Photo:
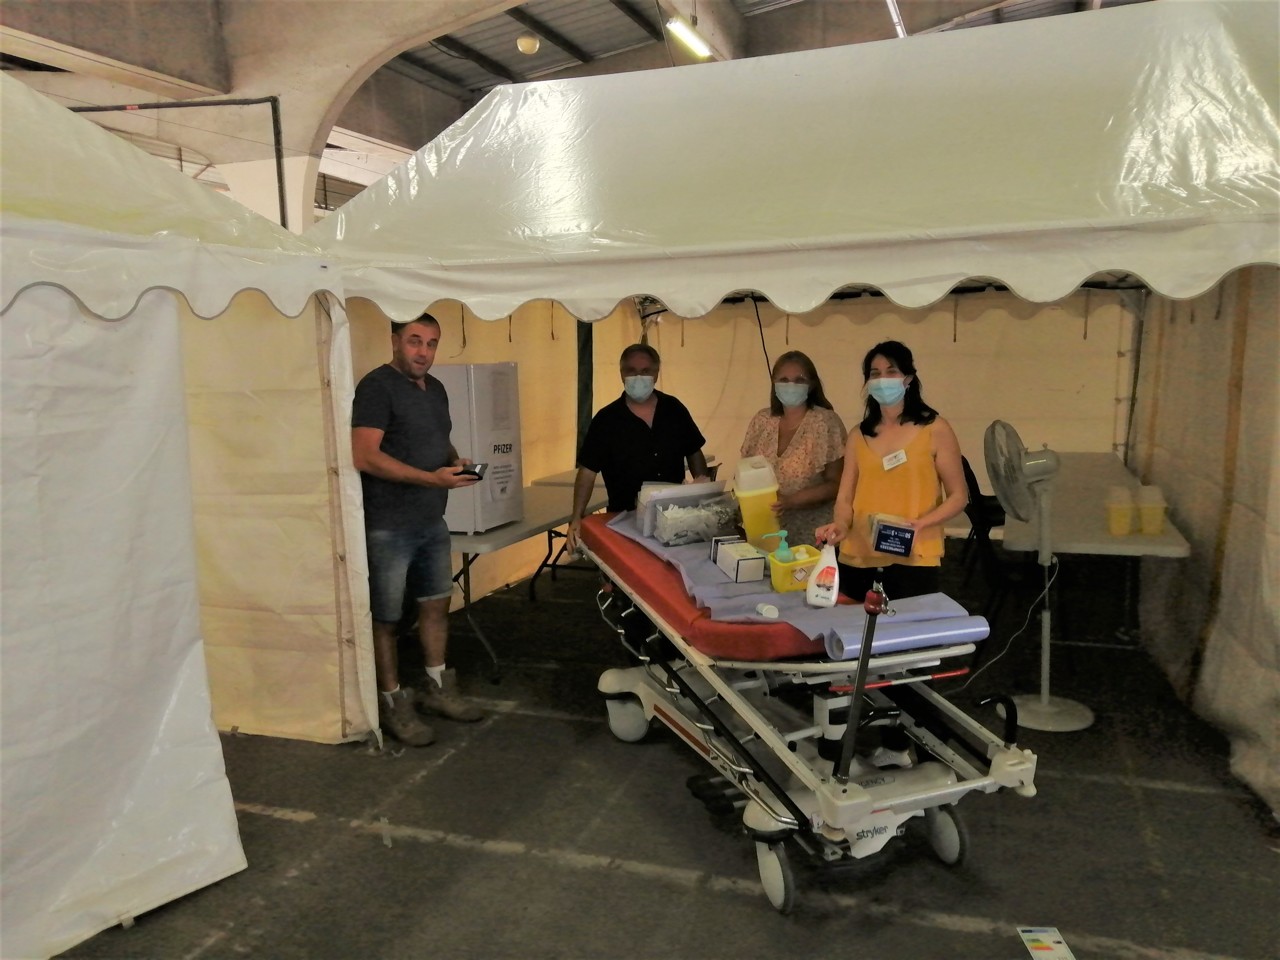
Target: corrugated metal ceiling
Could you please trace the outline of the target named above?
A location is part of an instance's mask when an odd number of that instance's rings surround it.
[[[472,25],[397,57],[421,80],[452,95],[477,98],[499,83],[545,79],[572,67],[658,41],[662,36],[662,15],[655,0],[532,0],[505,13]],[[966,28],[1079,12],[1096,5],[1119,6],[1143,0],[1033,0],[1007,0],[997,3],[974,3],[971,12],[927,31]],[[801,2],[827,2],[831,0],[731,0],[740,14],[749,17]],[[516,38],[530,32],[543,35],[538,51],[530,56],[517,51]],[[851,13],[866,6],[849,4]]]

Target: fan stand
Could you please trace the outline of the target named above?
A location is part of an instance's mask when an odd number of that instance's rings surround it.
[[[1050,669],[1051,613],[1049,600],[1050,570],[1054,561],[1051,548],[1050,523],[1051,494],[1047,483],[1034,483],[1033,488],[1037,502],[1039,525],[1039,539],[1038,562],[1042,567],[1044,579],[1043,601],[1040,613],[1041,645],[1040,694],[1015,695],[1012,699],[1018,707],[1018,725],[1034,730],[1052,732],[1073,732],[1088,728],[1094,721],[1094,714],[1088,707],[1076,701],[1050,695]]]

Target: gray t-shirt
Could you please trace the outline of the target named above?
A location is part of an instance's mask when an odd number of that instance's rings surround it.
[[[442,383],[429,375],[424,378],[425,390],[391,365],[385,364],[368,373],[357,385],[353,403],[352,426],[376,428],[385,432],[380,449],[391,457],[418,469],[432,471],[449,464],[451,422],[446,391]],[[447,504],[447,489],[390,481],[361,473],[366,524],[369,529],[394,529],[442,518]]]

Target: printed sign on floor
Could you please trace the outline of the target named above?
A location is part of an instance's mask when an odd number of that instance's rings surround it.
[[[1047,927],[1019,927],[1018,932],[1032,957],[1038,960],[1075,960],[1074,955],[1064,941],[1057,928]]]

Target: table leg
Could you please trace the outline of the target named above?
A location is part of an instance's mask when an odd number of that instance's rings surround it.
[[[1123,606],[1122,612],[1123,622],[1116,632],[1116,639],[1127,644],[1136,644],[1140,638],[1140,625],[1137,607],[1137,592],[1135,584],[1141,574],[1135,575],[1141,561],[1138,556],[1123,558],[1124,569]]]
[[[453,579],[455,583],[460,583],[463,594],[463,612],[474,633],[481,642],[493,665],[493,671],[492,678],[495,683],[500,679],[500,668],[497,656],[485,633],[473,615],[471,607],[471,595],[470,568],[479,555],[463,553],[462,558],[462,567]]]
[[[547,550],[542,560],[529,581],[529,597],[531,601],[536,601],[536,582],[543,570],[549,566],[553,568],[553,580],[554,578],[554,561],[552,557],[554,549],[554,538],[557,531],[547,530]]]

